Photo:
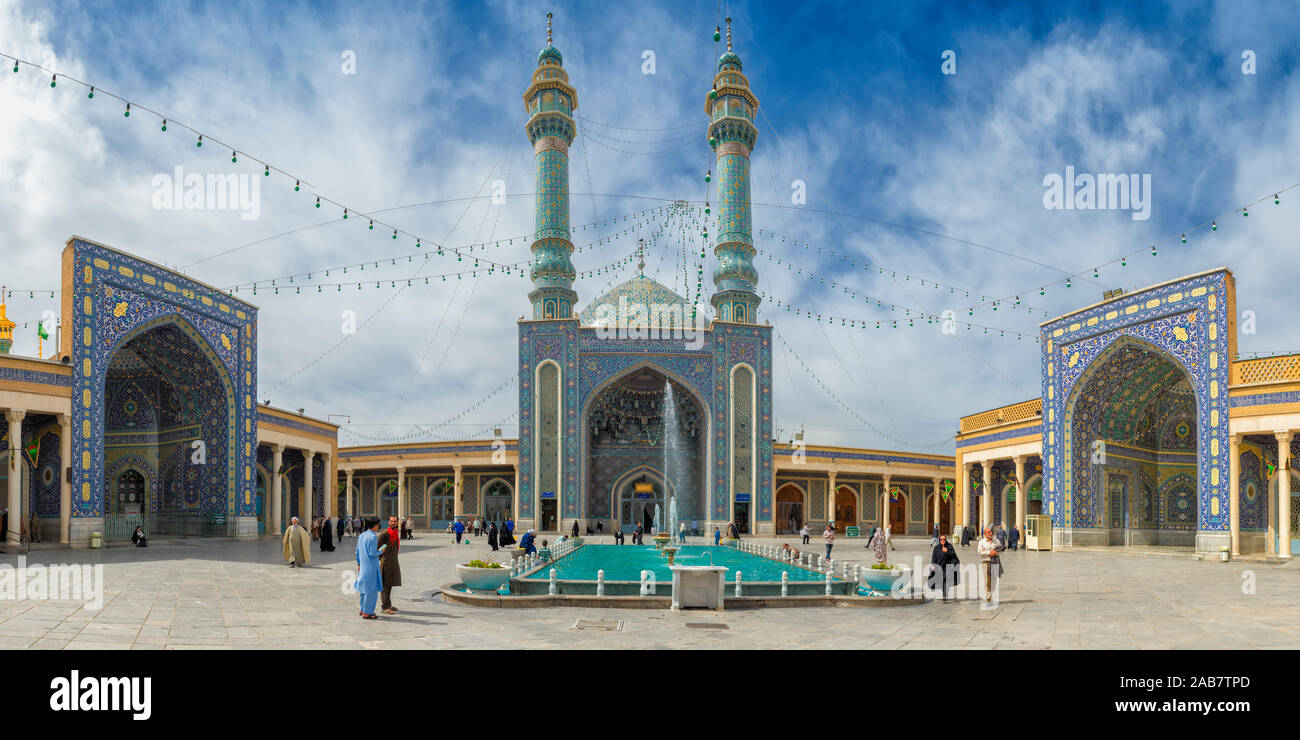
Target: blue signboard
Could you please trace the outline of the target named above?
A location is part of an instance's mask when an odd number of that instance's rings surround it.
[[[552,499],[556,498],[554,491],[545,491],[541,493],[541,498],[546,499]]]
[[[635,493],[634,496],[635,499],[649,499],[653,498],[653,493]]]
[[[736,503],[750,503],[750,494],[746,493],[737,493],[736,496]]]

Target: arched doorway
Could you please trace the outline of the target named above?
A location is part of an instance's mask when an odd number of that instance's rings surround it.
[[[152,524],[148,520],[149,508],[148,504],[149,492],[149,481],[145,474],[135,467],[129,467],[115,474],[109,485],[109,516],[121,524],[120,528],[125,527],[128,531],[124,538],[129,538],[137,525],[144,527],[147,534],[151,531]],[[114,539],[124,539],[119,536]]]
[[[1003,508],[1001,522],[1009,529],[1011,525],[1016,523],[1017,519],[1017,492],[1015,483],[1009,483],[1004,486],[1001,494],[1003,503]]]
[[[494,478],[486,484],[483,490],[483,495],[485,518],[487,522],[503,522],[510,517],[513,494],[513,487],[501,478]]]
[[[891,537],[907,533],[907,494],[900,486],[893,486],[885,495],[887,503],[888,518],[887,523],[890,528]]]
[[[659,503],[666,519],[665,489],[675,498],[679,517],[691,531],[701,531],[708,520],[705,473],[706,463],[707,417],[703,403],[682,382],[653,365],[647,364],[631,369],[597,389],[586,402],[582,415],[586,487],[585,511],[589,519],[610,520],[626,531],[632,531],[638,523],[645,523],[646,502]],[[642,474],[653,490],[636,491],[632,479]]]
[[[390,516],[400,516],[398,504],[398,485],[396,479],[390,479],[379,484],[377,488],[378,504],[378,516],[385,525]]]
[[[951,507],[947,501],[943,501],[941,495],[932,493],[927,498],[925,507],[926,511],[926,531],[932,534],[934,527],[934,500],[936,496],[940,496],[940,501],[939,508],[940,516],[939,525],[941,534],[946,534],[951,535],[952,529]]]
[[[104,380],[104,485],[108,494],[104,529],[106,539],[128,540],[140,518],[149,520],[149,535],[227,535],[232,529],[229,513],[236,487],[235,436],[232,387],[225,369],[216,356],[184,319],[174,316],[158,319],[124,338],[110,354]],[[137,484],[147,486],[139,493],[139,515],[129,501],[119,500],[117,491],[133,489]],[[127,467],[134,468],[144,483],[134,477],[121,478]],[[161,481],[153,471],[161,471]]]
[[[1300,553],[1300,476],[1293,471],[1290,478],[1290,542],[1292,554]],[[1279,478],[1282,471],[1276,471],[1269,481],[1270,494],[1268,504],[1270,515],[1269,522],[1274,533],[1273,542],[1273,553],[1279,553],[1283,551],[1281,533],[1277,530],[1280,521],[1279,500]]]
[[[805,522],[805,513],[806,497],[804,491],[798,486],[792,483],[786,483],[778,489],[776,499],[776,529],[778,534],[795,534],[799,532]]]
[[[837,486],[834,501],[834,520],[837,533],[843,534],[848,526],[857,526],[857,503],[856,492],[848,486]]]
[[[617,526],[625,533],[632,533],[639,524],[644,533],[654,534],[656,510],[658,512],[660,529],[667,529],[667,500],[663,481],[656,470],[644,467],[633,471],[616,483],[618,508]]]
[[[1066,407],[1067,478],[1073,527],[1101,530],[1096,544],[1125,545],[1194,545],[1198,513],[1197,470],[1186,461],[1196,459],[1198,418],[1196,397],[1185,370],[1167,352],[1140,340],[1124,337],[1105,351],[1084,371]],[[1161,482],[1153,505],[1146,502],[1142,487],[1144,478]]]
[[[1027,515],[1039,515],[1043,514],[1042,499],[1042,480],[1041,475],[1036,475],[1030,479],[1028,486],[1028,508],[1026,512]]]
[[[266,512],[267,498],[267,477],[265,471],[258,465],[256,475],[255,504],[258,529],[258,534],[265,534],[267,526],[267,516]]]
[[[428,484],[426,491],[428,498],[428,505],[426,509],[430,520],[430,529],[434,531],[444,530],[449,526],[454,518],[454,485],[452,480],[447,478],[439,478]]]

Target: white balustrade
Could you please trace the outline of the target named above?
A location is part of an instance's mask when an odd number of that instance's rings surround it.
[[[549,582],[548,593],[551,595],[557,595],[557,583],[556,579],[557,575],[557,570],[553,567],[549,572]]]
[[[597,571],[597,596],[604,596],[605,586],[605,573],[603,569]]]
[[[735,596],[740,597],[742,594],[742,572],[739,570],[737,570],[735,576]]]
[[[781,580],[781,594],[783,597],[788,596],[789,580],[789,573],[783,570]]]

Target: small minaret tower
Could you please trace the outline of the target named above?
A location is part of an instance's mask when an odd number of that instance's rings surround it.
[[[13,344],[13,331],[16,325],[12,320],[8,319],[7,314],[7,308],[4,299],[6,288],[0,286],[0,354],[8,354]]]
[[[577,108],[576,90],[569,83],[567,74],[562,66],[562,55],[552,44],[551,13],[547,13],[547,44],[539,54],[537,68],[523,97],[529,117],[526,123],[526,132],[534,147],[536,172],[535,240],[531,248],[533,255],[531,274],[534,289],[529,293],[534,320],[572,318],[577,295],[572,288],[576,273],[570,258],[573,248],[570,231],[568,149],[577,131],[572,112]]]
[[[717,320],[756,324],[756,310],[761,300],[755,291],[758,275],[753,263],[750,173],[750,155],[755,143],[757,132],[754,121],[759,102],[750,90],[739,56],[732,50],[731,19],[727,17],[727,50],[719,59],[712,89],[706,99],[706,112],[710,118],[708,133],[710,146],[715,150],[718,181],[719,218],[714,251],[718,261],[714,274],[715,292],[711,300]]]

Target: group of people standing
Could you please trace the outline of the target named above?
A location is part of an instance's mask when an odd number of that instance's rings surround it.
[[[493,521],[486,521],[476,517],[470,521],[455,519],[450,526],[450,530],[455,536],[455,542],[460,545],[467,534],[477,537],[486,534],[488,544],[494,552],[501,548],[516,544],[513,534],[515,525],[513,519],[509,518],[501,522]]]
[[[398,553],[408,523],[391,515],[386,529],[381,529],[381,522],[376,516],[355,521],[344,517],[337,524],[325,518],[313,523],[313,527],[324,551],[333,551],[332,534],[336,530],[341,538],[346,533],[359,533],[355,553],[357,572],[354,585],[360,596],[360,617],[375,620],[376,605],[382,595],[380,606],[386,614],[395,614],[399,610],[392,604],[392,589],[401,585],[401,574]],[[291,567],[307,567],[310,563],[310,547],[313,533],[301,525],[298,517],[293,517],[282,537],[282,555]]]
[[[992,530],[994,539],[1001,545],[1002,550],[1013,550],[1023,549],[1022,534],[1013,522],[1009,530],[1000,525],[989,524],[985,527]],[[967,524],[962,530],[961,546],[966,547],[972,541],[976,540],[979,536],[979,530]]]

